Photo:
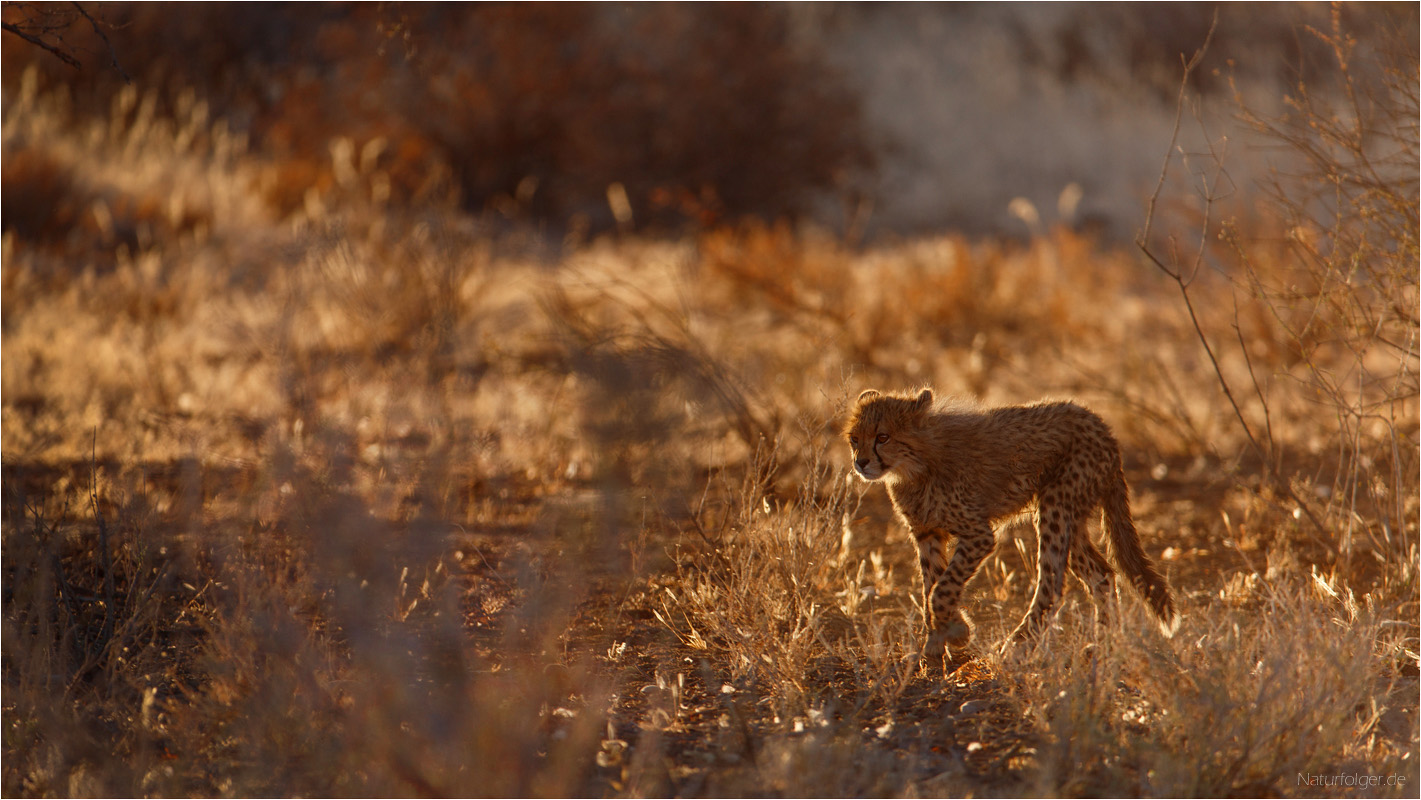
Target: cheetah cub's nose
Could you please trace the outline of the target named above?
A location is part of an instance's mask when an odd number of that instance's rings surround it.
[[[869,458],[860,458],[855,461],[856,466],[859,472],[862,473],[865,471],[869,463]]]

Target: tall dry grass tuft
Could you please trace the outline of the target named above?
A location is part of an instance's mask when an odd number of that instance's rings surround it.
[[[683,563],[685,604],[674,612],[667,606],[664,619],[676,630],[675,621],[683,620],[687,628],[678,631],[685,642],[722,650],[733,683],[763,687],[774,694],[779,716],[789,720],[825,699],[814,689],[836,666],[824,658],[826,641],[840,641],[855,634],[851,615],[859,614],[872,591],[861,571],[846,572],[845,517],[853,514],[857,494],[841,471],[828,465],[821,452],[812,457],[799,496],[778,500],[761,479],[777,456],[768,447],[757,454],[755,465],[747,472],[730,505],[721,510],[723,519],[699,519],[695,522],[707,539],[690,545]]]
[[[1143,796],[1225,796],[1311,793],[1298,776],[1370,774],[1391,782],[1377,791],[1394,797],[1405,793],[1417,778],[1407,753],[1410,697],[1415,679],[1407,676],[1406,633],[1396,619],[1397,608],[1339,592],[1324,579],[1287,572],[1268,579],[1239,577],[1211,596],[1195,596],[1179,634],[1172,641],[1156,637],[1143,613],[1126,612],[1122,624],[1097,633],[1064,626],[1042,650],[1005,658],[1000,668],[1006,674],[1032,676],[1008,681],[1012,697],[1043,732],[1035,790],[1044,795],[1092,793]]]
[[[144,730],[154,722],[154,700],[176,691],[190,665],[191,634],[201,615],[201,594],[190,582],[192,575],[170,550],[172,539],[153,535],[158,516],[147,493],[119,494],[117,486],[142,486],[136,475],[112,464],[88,463],[53,472],[5,467],[5,618],[3,633],[6,675],[6,752],[5,791],[22,794],[120,794],[137,792],[163,751],[162,743]],[[70,487],[61,497],[48,491],[53,483]]]
[[[725,473],[711,479],[693,522],[695,536],[682,542],[676,554],[678,580],[654,600],[653,614],[674,634],[697,668],[692,673],[704,701],[718,718],[716,737],[731,755],[729,767],[706,777],[705,789],[713,792],[811,794],[898,794],[920,778],[921,765],[904,769],[892,752],[894,715],[906,692],[918,692],[915,629],[900,574],[884,562],[881,552],[854,542],[850,521],[856,516],[863,491],[823,451],[824,430],[804,420],[795,438],[804,443],[802,481],[796,494],[780,498],[764,479],[779,456],[770,448],[762,449],[736,485]],[[878,764],[880,769],[849,768],[849,763]]]

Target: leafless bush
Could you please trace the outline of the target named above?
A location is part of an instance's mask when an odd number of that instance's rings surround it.
[[[1269,204],[1245,226],[1239,217],[1219,218],[1234,191],[1221,147],[1214,147],[1190,165],[1202,211],[1198,244],[1190,254],[1153,240],[1154,208],[1169,172],[1169,157],[1139,241],[1145,255],[1175,283],[1221,386],[1264,473],[1264,482],[1312,524],[1315,543],[1347,565],[1364,539],[1378,562],[1395,566],[1416,560],[1418,347],[1417,334],[1417,76],[1414,55],[1401,40],[1371,52],[1359,50],[1334,12],[1331,30],[1306,32],[1326,45],[1336,63],[1336,85],[1316,87],[1301,84],[1286,99],[1289,111],[1277,118],[1244,108],[1242,115],[1286,160],[1259,188]],[[1228,333],[1215,333],[1200,305],[1208,278],[1205,266],[1215,266],[1233,285],[1222,300],[1233,309]],[[1332,419],[1325,441],[1299,441],[1297,419],[1314,417],[1320,405]],[[1414,582],[1414,570],[1382,570],[1403,584]],[[1202,48],[1185,66],[1185,83],[1203,55]],[[1272,241],[1257,238],[1259,227],[1278,232]],[[1187,102],[1181,89],[1180,113]]]
[[[1232,226],[1221,231],[1237,255],[1246,289],[1270,311],[1275,336],[1289,348],[1290,374],[1335,415],[1336,429],[1330,444],[1335,458],[1322,512],[1339,523],[1339,555],[1350,561],[1357,540],[1365,536],[1387,564],[1415,560],[1418,396],[1418,235],[1418,74],[1414,50],[1398,33],[1378,51],[1361,51],[1334,9],[1330,31],[1307,30],[1331,50],[1339,85],[1316,90],[1301,84],[1287,97],[1288,113],[1273,119],[1244,108],[1244,119],[1294,158],[1262,185],[1286,237],[1276,257],[1251,252],[1248,237]]]

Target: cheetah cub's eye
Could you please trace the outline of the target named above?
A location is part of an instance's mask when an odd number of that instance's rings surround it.
[[[889,436],[885,433],[882,433],[877,436],[876,440],[878,444],[882,444],[887,442],[889,440]]]
[[[855,436],[851,436],[849,440],[852,447],[858,448],[859,444],[859,439]]]

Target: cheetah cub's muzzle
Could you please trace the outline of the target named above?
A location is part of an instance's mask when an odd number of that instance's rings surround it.
[[[855,472],[862,478],[868,481],[875,481],[880,479],[884,476],[885,471],[880,463],[876,463],[868,457],[856,458],[854,464]]]

